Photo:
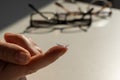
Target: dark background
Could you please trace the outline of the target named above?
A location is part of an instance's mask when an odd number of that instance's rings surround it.
[[[55,0],[1,0],[0,5],[0,30],[4,29],[8,27],[10,27],[8,26],[18,21],[26,16],[31,14],[32,10],[28,7],[28,3],[33,3],[36,7],[40,9],[41,8],[45,6]],[[112,4],[113,2],[113,7],[118,8],[120,8],[120,0],[111,0]],[[89,2],[92,0],[80,0],[85,2]]]
[[[120,0],[108,0],[111,1],[113,3],[113,7],[116,8],[120,9]],[[82,0],[80,1],[86,2],[90,2],[92,0]]]
[[[45,6],[54,0],[1,0],[0,3],[0,32],[3,28],[4,29],[8,27],[10,27],[8,26],[18,21],[26,16],[31,14],[32,10],[28,7],[28,3],[30,3],[34,4],[37,8],[41,8]]]

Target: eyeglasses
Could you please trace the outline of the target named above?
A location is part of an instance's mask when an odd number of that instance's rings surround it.
[[[79,31],[87,31],[87,30],[90,26],[92,21],[91,14],[90,14],[93,9],[92,9],[85,13],[82,13],[82,15],[76,15],[76,13],[62,13],[46,12],[38,12],[34,6],[30,4],[28,5],[38,13],[32,13],[30,19],[30,26],[26,28],[27,29],[23,32],[26,33],[46,33],[51,32],[55,30],[59,30],[64,33],[74,32]],[[63,27],[54,27],[56,26],[60,26],[58,25],[63,25],[61,26],[66,25]]]
[[[97,17],[104,18],[110,17],[112,13],[111,8],[112,5],[111,4],[109,1],[103,1],[105,3],[101,8],[96,11],[95,10],[96,6],[95,8],[92,4],[96,3],[103,0],[98,0],[100,1],[95,2],[97,1],[92,1],[88,8],[87,12],[85,12],[81,11],[80,7],[78,7],[79,11],[77,12],[72,12],[70,11],[61,4],[56,2],[55,5],[56,5],[61,8],[65,10],[66,12],[67,13],[62,13],[46,12],[40,12],[31,4],[29,4],[29,7],[35,11],[37,13],[32,13],[30,19],[30,26],[26,28],[26,30],[22,33],[46,33],[51,32],[55,30],[59,30],[64,33],[69,33],[73,32],[84,31],[86,32],[89,28],[91,25],[93,21],[93,16]],[[110,9],[108,12],[103,10],[107,8]],[[64,26],[64,27],[61,26],[65,25]]]
[[[94,16],[92,17],[96,16],[100,18],[106,18],[111,16],[112,14],[112,3],[110,1],[106,0],[93,0],[88,4],[87,9],[88,10],[90,10],[92,7],[94,9],[91,14]],[[73,4],[77,5],[77,2],[78,4],[80,0],[65,0],[64,4],[66,2],[74,3]],[[67,12],[71,12],[61,4],[55,4],[65,10]],[[78,8],[79,12],[73,12],[76,13],[80,13],[78,14],[85,12],[83,11],[82,11],[81,7],[78,6]],[[97,6],[97,7],[96,8],[96,6]]]
[[[74,19],[76,18],[72,19],[69,17],[72,17],[62,13],[58,15],[58,14],[47,12],[43,12],[42,14],[48,18],[47,20],[38,14],[35,13],[31,14],[30,25],[24,32],[25,33],[37,33],[35,34],[40,33],[46,33],[51,32],[55,30],[59,30],[63,33],[68,33],[82,31],[87,31],[87,30],[91,24],[92,20],[91,22],[92,19],[90,18],[84,19],[84,17],[79,19],[80,18],[76,19],[78,18]],[[84,14],[87,15],[87,14],[88,13]]]
[[[92,17],[95,19],[97,19],[95,17],[103,18],[104,19],[110,17],[111,17],[112,13],[112,3],[110,1],[106,0],[93,0],[88,6],[88,10],[92,8],[94,8],[93,15],[96,15]],[[99,7],[94,7],[97,5]]]

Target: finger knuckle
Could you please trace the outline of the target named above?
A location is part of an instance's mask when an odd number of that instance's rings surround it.
[[[11,60],[12,57],[13,59],[13,57],[16,53],[16,51],[15,50],[11,50],[13,49],[7,46],[5,45],[7,44],[0,43],[0,59],[7,61]]]

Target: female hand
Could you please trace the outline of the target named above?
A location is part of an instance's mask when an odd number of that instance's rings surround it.
[[[23,77],[25,80],[25,76],[29,74],[33,73],[42,68],[50,64],[60,57],[61,56],[67,51],[67,48],[63,46],[55,46],[51,48],[47,51],[44,54],[42,51],[31,39],[29,39],[26,37],[20,34],[6,33],[4,36],[5,41],[0,41],[0,79],[3,80],[22,80]]]

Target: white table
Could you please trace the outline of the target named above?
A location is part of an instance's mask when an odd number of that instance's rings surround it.
[[[91,26],[91,27],[88,32],[69,33],[69,34],[60,33],[59,30],[46,34],[41,34],[37,35],[33,34],[24,34],[27,36],[32,38],[43,50],[44,51],[45,51],[49,48],[54,45],[56,45],[56,43],[69,44],[69,49],[67,53],[54,63],[45,68],[44,68],[33,74],[28,76],[28,80],[120,80],[120,17],[120,10],[114,9],[113,10],[113,14],[111,18],[109,19],[109,23],[107,24],[103,27],[99,27]],[[11,25],[7,28],[2,31],[0,36],[2,39],[4,32],[11,32],[18,33],[24,30],[29,24],[29,15],[24,18],[20,20],[14,24]],[[54,10],[52,9],[54,5],[51,4],[40,10]],[[81,4],[83,8],[86,5]]]

